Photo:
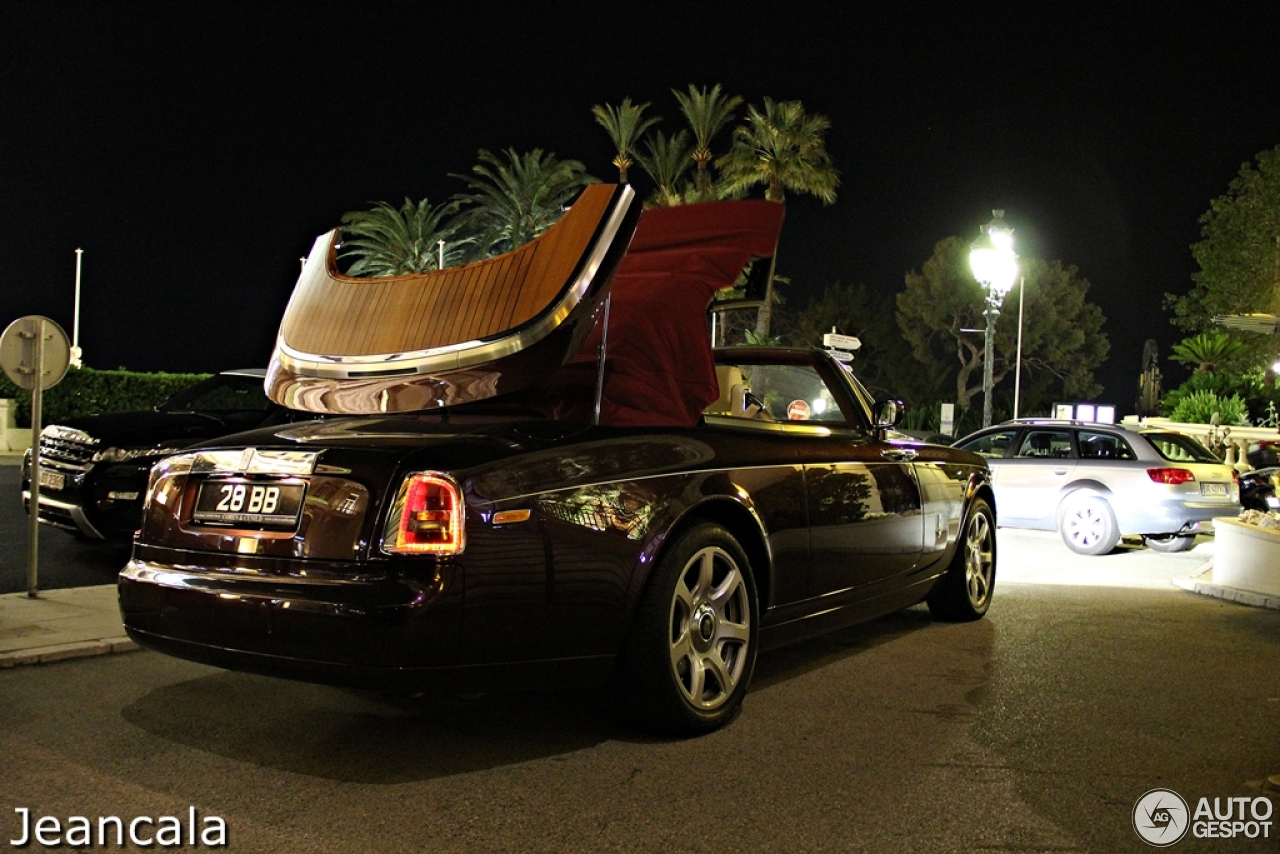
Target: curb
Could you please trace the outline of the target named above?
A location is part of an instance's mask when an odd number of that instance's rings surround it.
[[[1186,591],[1221,599],[1249,606],[1280,610],[1280,597],[1217,584],[1199,579],[1212,576],[1212,562],[1192,576],[1179,576],[1172,579],[1174,585]]]
[[[48,664],[61,661],[113,654],[120,654],[142,649],[128,638],[108,638],[37,647],[8,653],[0,653],[0,670],[27,665]]]

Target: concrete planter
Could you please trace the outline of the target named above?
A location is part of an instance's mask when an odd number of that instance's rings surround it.
[[[1232,517],[1214,518],[1215,544],[1213,579],[1216,584],[1280,597],[1280,529],[1259,527]]]

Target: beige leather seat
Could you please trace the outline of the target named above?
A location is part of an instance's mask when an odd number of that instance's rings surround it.
[[[745,400],[746,392],[750,390],[740,369],[730,365],[719,365],[715,367],[720,397],[704,410],[705,414],[744,417],[746,407]]]

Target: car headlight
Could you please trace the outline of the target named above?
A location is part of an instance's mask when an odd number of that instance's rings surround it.
[[[109,447],[95,454],[93,458],[93,462],[110,463],[119,463],[146,458],[156,458],[171,455],[183,449],[179,447],[132,448],[121,448]]]
[[[382,550],[389,554],[431,554],[447,556],[460,554],[465,547],[464,504],[461,490],[456,481],[444,474],[432,472],[417,472],[409,475],[402,484],[389,513],[383,535]]]

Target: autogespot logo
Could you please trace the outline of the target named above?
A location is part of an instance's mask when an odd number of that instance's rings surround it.
[[[1179,842],[1187,832],[1189,825],[1189,814],[1187,802],[1173,790],[1156,788],[1146,792],[1136,803],[1133,810],[1133,826],[1138,835],[1147,843],[1156,847],[1166,847]]]

